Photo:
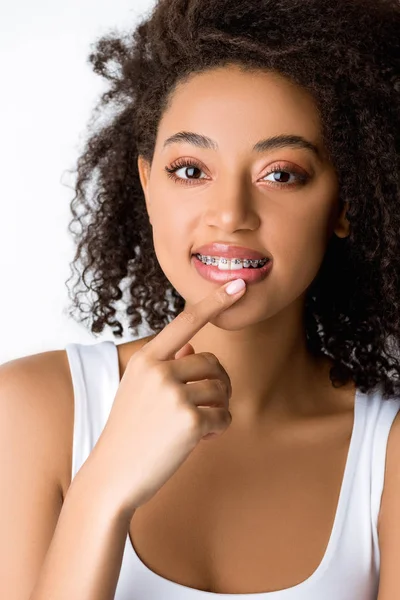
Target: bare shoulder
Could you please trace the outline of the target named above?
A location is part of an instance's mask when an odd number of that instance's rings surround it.
[[[47,464],[59,483],[63,499],[71,483],[74,416],[74,392],[71,372],[66,349],[43,352],[14,359],[0,365],[0,400],[3,404],[3,411],[11,418],[21,420],[21,427],[26,420],[28,412],[30,426],[36,431],[37,439],[41,441],[41,447],[46,448]],[[154,336],[147,337],[117,345],[119,368],[121,377],[131,356]]]
[[[398,558],[400,554],[400,410],[394,420],[389,434],[386,453],[384,483],[378,525],[379,542],[381,558],[379,600],[389,600],[400,595],[400,585],[398,579]]]
[[[72,444],[74,405],[73,387],[66,350],[53,350],[22,357],[9,361],[0,365],[0,400],[3,404],[3,410],[13,419],[21,419],[21,427],[26,422],[28,413],[30,426],[35,430],[37,439],[41,441],[41,446],[47,450],[47,463],[59,482],[63,495],[69,485],[72,462]]]
[[[393,494],[397,492],[399,496],[396,500],[400,501],[400,410],[396,416],[393,422],[389,433],[386,452],[384,483],[379,516],[378,527],[380,538],[382,535],[382,529],[385,529],[386,525],[390,519],[391,510],[388,509],[393,499]]]

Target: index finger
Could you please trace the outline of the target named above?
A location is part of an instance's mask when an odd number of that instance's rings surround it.
[[[185,309],[147,344],[140,350],[158,360],[169,360],[173,359],[175,355],[209,320],[225,310],[236,302],[245,293],[246,285],[242,279],[236,279],[225,284],[195,304],[189,309]],[[235,293],[235,287],[240,289]]]

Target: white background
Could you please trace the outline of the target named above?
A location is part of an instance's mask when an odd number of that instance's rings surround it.
[[[124,338],[114,338],[110,327],[97,337],[89,331],[89,323],[79,324],[66,314],[70,303],[65,283],[71,274],[69,263],[73,260],[75,245],[67,228],[71,217],[69,204],[74,195],[73,184],[76,176],[67,172],[76,169],[76,162],[83,144],[86,125],[105,85],[101,77],[94,74],[87,60],[95,40],[113,29],[128,31],[150,12],[154,2],[150,0],[71,0],[67,2],[44,0],[4,0],[0,5],[0,64],[1,68],[0,119],[1,134],[0,155],[0,271],[1,275],[0,296],[0,363],[31,354],[62,348],[69,342],[96,343],[105,339],[115,339],[117,344],[132,338],[123,319]]]

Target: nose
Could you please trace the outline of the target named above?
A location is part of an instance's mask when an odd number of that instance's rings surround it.
[[[205,214],[204,217],[205,222],[208,226],[217,228],[228,233],[243,229],[256,230],[260,225],[261,220],[257,210],[254,198],[248,188],[244,183],[233,185],[232,181],[230,185],[225,183],[214,187],[210,193],[207,203],[203,205]]]

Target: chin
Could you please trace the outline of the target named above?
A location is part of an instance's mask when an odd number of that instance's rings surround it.
[[[243,298],[237,301],[237,303],[226,309],[221,313],[215,317],[209,320],[211,324],[221,329],[229,331],[238,331],[243,330],[258,324],[265,319],[263,318],[258,318],[254,316],[252,319],[248,310],[244,311],[241,310],[240,303]]]

